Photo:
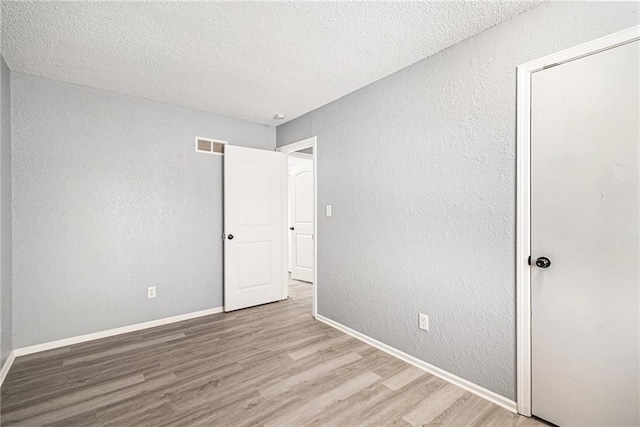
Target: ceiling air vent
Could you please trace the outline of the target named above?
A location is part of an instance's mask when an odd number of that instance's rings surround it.
[[[207,138],[197,137],[195,139],[195,148],[196,152],[221,155],[224,153],[224,147],[227,142],[225,141],[211,139]]]

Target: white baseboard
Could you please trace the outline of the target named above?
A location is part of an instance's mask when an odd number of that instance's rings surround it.
[[[0,370],[0,388],[3,383],[16,357],[15,351],[11,351],[8,356],[1,369]]]
[[[68,346],[99,339],[155,327],[223,312],[223,307],[217,307],[215,308],[189,313],[121,327],[103,331],[63,339],[31,346],[15,349],[10,354],[0,370],[0,386],[2,385],[16,357],[32,354],[44,351]]]
[[[445,380],[514,413],[517,413],[515,402],[480,386],[437,367],[363,334],[325,317],[318,314],[316,319],[385,352],[410,364],[424,370],[429,373]]]
[[[222,313],[222,307],[215,307],[207,310],[197,311],[190,313],[164,318],[122,327],[74,337],[34,345],[27,347],[18,348],[14,350],[16,357],[39,352],[86,342],[114,336],[142,330],[187,320],[218,313]]]
[[[113,336],[169,324],[200,317],[220,313],[224,310],[221,306],[215,308],[189,313],[121,327],[93,333],[63,339],[35,345],[16,349],[13,351],[16,357],[40,352],[57,348],[64,347],[90,341]]]

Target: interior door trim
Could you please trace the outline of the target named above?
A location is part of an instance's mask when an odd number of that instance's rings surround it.
[[[312,314],[314,318],[317,318],[317,293],[318,285],[317,240],[318,207],[317,198],[317,184],[318,180],[317,155],[317,137],[313,136],[299,141],[276,148],[276,151],[287,153],[293,153],[300,150],[308,148],[312,148],[313,152],[313,213],[314,211],[313,218],[314,223],[313,228],[314,264],[312,301]]]
[[[530,138],[531,124],[531,75],[535,72],[635,41],[640,39],[640,26],[636,26],[544,57],[518,66],[517,71],[517,108],[516,163],[517,173],[516,202],[516,320],[517,342],[517,410],[520,415],[532,416],[531,367],[531,297],[530,268],[528,261],[530,254],[530,205],[531,160],[530,155],[531,142]]]

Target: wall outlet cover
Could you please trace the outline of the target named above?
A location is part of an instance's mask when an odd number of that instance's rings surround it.
[[[429,331],[429,319],[428,315],[421,313],[419,315],[419,328],[424,330]]]

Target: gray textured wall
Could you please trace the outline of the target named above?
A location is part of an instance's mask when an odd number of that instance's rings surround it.
[[[10,78],[10,72],[3,58],[0,56],[0,365],[4,362],[12,349],[12,286],[11,282],[12,276],[12,228],[11,165],[11,136],[10,107],[11,103]]]
[[[275,128],[263,125],[12,72],[13,212],[14,217],[13,300],[13,343],[16,348],[107,329],[222,306],[222,157],[194,152],[194,136],[200,136],[226,140],[235,145],[267,149],[275,148]],[[147,300],[147,286],[157,285],[157,298]]]
[[[515,165],[516,65],[638,24],[638,3],[553,2],[544,4],[353,93],[277,128],[278,146],[312,136],[318,136],[319,215],[318,234],[318,313],[511,399],[516,399],[515,266]],[[430,315],[430,332],[418,329],[418,312]],[[333,216],[327,219],[323,214],[325,204],[333,204]]]

